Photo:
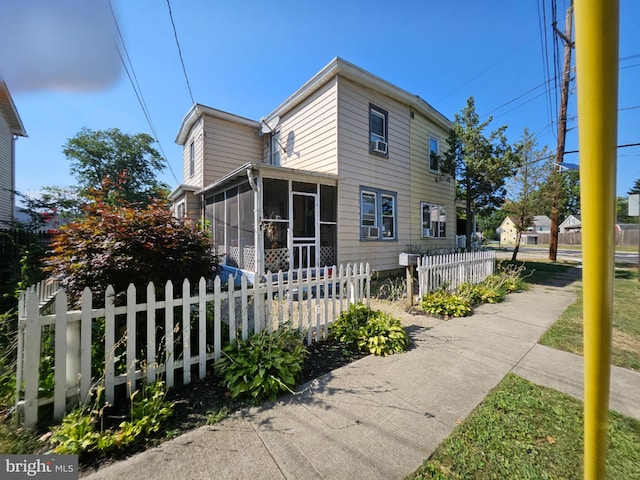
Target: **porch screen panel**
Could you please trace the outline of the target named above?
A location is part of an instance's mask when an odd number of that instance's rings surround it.
[[[239,187],[239,207],[238,211],[239,215],[238,226],[239,224],[240,250],[240,268],[252,271],[255,271],[255,256],[254,217],[254,193],[247,182]]]
[[[289,197],[289,190],[288,181],[266,178],[263,181],[263,208],[265,220],[284,220],[288,219],[289,215],[288,201]]]
[[[213,247],[215,247],[215,243],[214,218],[215,218],[214,211],[214,197],[209,197],[205,199],[205,204],[204,215],[205,225],[210,225],[211,231],[211,242]]]
[[[239,267],[240,259],[239,228],[238,221],[239,221],[238,210],[238,192],[237,188],[233,188],[226,191],[226,225],[227,235],[226,239],[227,251],[227,265],[235,267]]]
[[[213,238],[215,245],[217,254],[222,255],[226,253],[225,242],[225,203],[224,195],[223,193],[213,196]]]

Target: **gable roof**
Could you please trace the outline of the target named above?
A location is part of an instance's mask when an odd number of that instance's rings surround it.
[[[450,120],[417,95],[412,94],[365,70],[339,57],[335,58],[283,102],[265,118],[267,122],[273,118],[283,115],[294,108],[319,89],[329,80],[338,75],[382,93],[400,102],[410,106],[446,130],[450,129],[452,125]]]
[[[551,220],[548,216],[544,215],[538,215],[533,217],[533,224],[538,227],[550,227],[551,225]]]
[[[27,135],[14,103],[5,82],[0,81],[0,111],[5,118],[9,126],[11,133],[18,136],[26,137]]]
[[[293,109],[318,90],[334,77],[339,76],[349,79],[363,86],[371,88],[415,109],[444,129],[449,130],[452,125],[450,120],[417,95],[412,94],[365,70],[336,56],[332,61],[312,77],[262,120],[268,122],[277,116],[281,116]],[[184,117],[175,141],[178,145],[183,145],[193,125],[205,114],[256,128],[261,128],[261,122],[195,103]]]
[[[260,128],[261,126],[260,122],[220,110],[196,103],[189,110],[183,119],[175,141],[179,145],[183,145],[186,140],[189,133],[194,124],[205,114],[213,117],[248,126],[256,128]]]

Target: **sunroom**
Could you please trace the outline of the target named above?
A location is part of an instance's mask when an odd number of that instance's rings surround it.
[[[337,177],[333,175],[292,169],[264,164],[246,164],[196,193],[203,197],[205,225],[212,230],[213,248],[220,257],[223,282],[232,277],[237,285],[245,275],[250,285],[270,273],[302,270],[306,274],[314,274],[324,267],[335,265],[337,261]]]

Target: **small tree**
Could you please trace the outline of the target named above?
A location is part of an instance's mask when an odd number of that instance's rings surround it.
[[[492,121],[492,117],[481,123],[475,109],[474,97],[469,97],[466,108],[455,115],[455,120],[448,141],[448,149],[441,160],[441,176],[451,176],[456,179],[459,197],[465,199],[466,227],[466,248],[470,251],[473,220],[476,213],[482,212],[489,213],[502,204],[506,195],[505,182],[507,178],[513,175],[517,158],[508,144],[504,133],[506,126],[501,127],[485,136],[484,131]]]
[[[211,253],[207,234],[187,220],[173,217],[164,201],[156,199],[143,208],[120,199],[115,206],[104,201],[104,192],[93,192],[94,201],[83,206],[84,214],[82,218],[60,227],[52,243],[52,254],[48,259],[46,270],[60,279],[72,298],[78,298],[85,287],[90,287],[95,295],[102,297],[107,286],[112,284],[116,291],[124,291],[131,282],[141,288],[151,281],[162,286],[168,279],[180,283],[186,278],[196,282],[201,276],[210,277],[217,266],[217,259]]]
[[[549,156],[546,147],[541,150],[536,149],[537,143],[534,136],[525,127],[520,141],[516,145],[516,149],[519,153],[520,159],[515,174],[508,182],[511,199],[503,205],[503,209],[507,214],[512,215],[517,219],[516,225],[516,241],[511,261],[516,261],[522,236],[522,232],[527,230],[533,223],[533,218],[538,212],[539,207],[534,194],[552,172],[551,164],[547,160]]]

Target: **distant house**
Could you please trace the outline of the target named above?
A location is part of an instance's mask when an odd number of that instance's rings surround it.
[[[537,233],[550,233],[551,219],[545,215],[533,216],[533,224],[524,231],[523,231],[521,240],[523,244],[533,243],[537,243]],[[518,224],[517,218],[514,216],[507,216],[500,226],[500,239],[501,243],[514,244],[517,238]]]
[[[559,225],[559,233],[577,232],[581,232],[581,219],[580,215],[575,215],[571,214]]]
[[[518,222],[514,216],[507,216],[503,221],[499,228],[500,232],[500,242],[507,244],[513,244],[516,242],[516,238],[518,229]]]
[[[551,230],[551,220],[548,216],[544,215],[538,215],[533,217],[533,224],[531,227],[527,228],[527,232],[549,233]]]
[[[5,227],[14,220],[15,188],[15,141],[18,136],[26,137],[26,132],[20,118],[7,86],[5,82],[0,82],[0,228]]]
[[[222,256],[225,272],[245,274],[250,280],[269,271],[320,267],[357,262],[369,262],[373,269],[381,271],[397,269],[399,254],[410,246],[424,250],[455,247],[455,182],[439,179],[438,156],[443,152],[451,125],[450,121],[422,99],[340,58],[335,58],[260,122],[198,104],[194,105],[184,117],[176,141],[183,149],[183,182],[170,195],[175,215],[204,220],[211,230],[216,252]]]

